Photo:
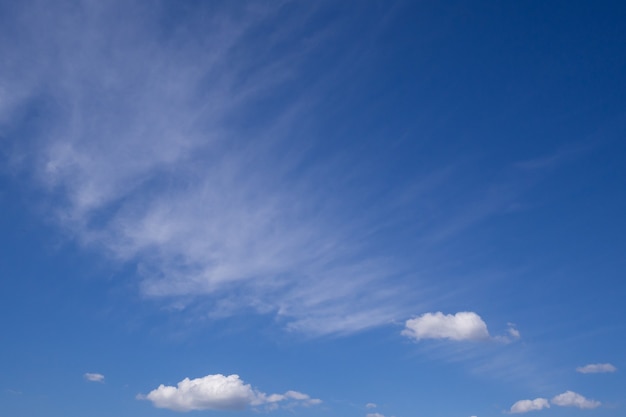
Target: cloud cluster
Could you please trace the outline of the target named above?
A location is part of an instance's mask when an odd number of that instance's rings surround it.
[[[577,372],[585,374],[590,373],[614,373],[617,369],[615,366],[609,363],[599,363],[597,364],[590,364],[580,367],[576,368]]]
[[[441,312],[434,313],[426,313],[420,316],[406,321],[405,328],[402,332],[403,335],[416,340],[429,339],[447,339],[456,341],[469,340],[473,341],[480,340],[486,340],[490,338],[486,323],[482,319],[479,315],[473,312],[459,312],[455,314],[449,314],[445,315]]]
[[[220,374],[216,374],[194,379],[186,378],[179,382],[176,387],[172,386],[161,385],[146,395],[138,395],[137,398],[151,401],[155,407],[168,409],[183,412],[194,410],[241,410],[251,406],[265,406],[269,409],[277,408],[279,402],[308,406],[320,404],[321,400],[311,398],[306,394],[290,390],[283,394],[266,394],[253,389],[250,384],[246,384],[235,374],[227,376]]]
[[[601,406],[601,402],[594,400],[590,400],[579,394],[569,390],[561,394],[555,396],[549,401],[545,398],[537,398],[533,400],[521,400],[514,403],[510,410],[510,413],[523,413],[541,410],[545,408],[550,408],[550,404],[563,407],[576,407],[582,409],[592,409]]]
[[[93,382],[100,382],[100,383],[104,382],[105,376],[99,373],[86,373],[82,376],[88,381]]]

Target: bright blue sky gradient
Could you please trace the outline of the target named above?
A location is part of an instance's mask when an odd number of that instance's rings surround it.
[[[196,407],[198,415],[236,415],[489,417],[515,411],[555,417],[579,415],[622,416],[625,408],[626,260],[626,6],[618,2],[315,2],[123,1],[0,2],[0,248],[0,416],[169,416]],[[203,392],[177,392],[173,401],[156,388],[202,377]],[[232,387],[219,375],[240,375]],[[103,381],[88,381],[86,373],[100,374]],[[599,365],[586,373],[576,368]]]

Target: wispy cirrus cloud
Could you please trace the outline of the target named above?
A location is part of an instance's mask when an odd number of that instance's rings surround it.
[[[244,383],[238,375],[229,375],[216,374],[194,379],[186,378],[179,382],[176,387],[162,385],[145,395],[137,395],[138,399],[151,401],[155,407],[169,409],[174,411],[185,412],[195,410],[241,410],[253,406],[263,406],[269,409],[277,408],[279,403],[288,403],[308,406],[320,404],[321,400],[312,398],[308,395],[300,392],[290,390],[282,394],[273,394],[269,395],[253,389],[250,384]]]
[[[392,191],[359,176],[358,161],[315,148],[325,146],[314,116],[327,106],[326,97],[336,86],[332,67],[320,74],[310,66],[321,46],[342,26],[334,22],[312,31],[306,24],[316,13],[315,7],[293,7],[286,25],[282,9],[245,2],[233,7],[200,10],[180,21],[161,18],[175,14],[164,5],[149,7],[139,2],[113,2],[98,6],[91,2],[79,2],[77,7],[47,8],[43,1],[28,6],[11,5],[6,24],[46,31],[46,38],[30,32],[2,45],[6,58],[0,66],[5,114],[12,115],[1,122],[12,135],[10,163],[27,173],[45,196],[46,214],[78,242],[136,267],[141,295],[188,307],[202,298],[212,300],[200,317],[224,317],[251,310],[275,316],[287,329],[312,335],[348,333],[403,320],[434,298],[423,294],[447,294],[447,287],[421,271],[431,268],[429,257],[403,256],[377,243],[386,228],[396,228],[397,208],[422,199],[435,208],[419,216],[409,209],[415,237],[411,244],[414,253],[432,251],[437,244],[504,207],[514,191],[475,193],[457,185],[450,170],[438,176],[429,171]],[[437,201],[448,201],[450,195],[465,196],[442,210]],[[340,61],[343,51],[337,52],[337,64],[347,73],[352,61]],[[28,115],[39,112],[46,116],[25,123]]]
[[[227,316],[250,308],[279,317],[291,329],[312,334],[343,333],[388,323],[408,313],[408,302],[402,291],[389,285],[400,272],[399,263],[386,260],[384,255],[368,253],[363,238],[369,231],[362,219],[348,217],[349,209],[337,195],[329,195],[325,183],[343,181],[335,165],[323,162],[310,169],[305,167],[308,154],[290,141],[308,121],[307,111],[314,103],[306,87],[291,88],[290,81],[329,30],[314,31],[277,55],[271,50],[302,29],[297,25],[266,26],[278,18],[276,8],[250,4],[189,16],[183,26],[160,26],[158,17],[166,11],[137,3],[114,2],[99,8],[86,1],[77,8],[47,10],[38,2],[31,8],[14,7],[15,20],[27,21],[28,28],[45,28],[48,37],[23,37],[23,43],[3,48],[15,63],[28,54],[46,60],[46,71],[34,71],[20,83],[20,68],[4,66],[2,77],[15,93],[2,104],[16,111],[50,100],[51,114],[33,132],[20,125],[11,127],[27,138],[14,147],[13,162],[33,173],[33,179],[47,191],[49,210],[59,224],[82,244],[100,249],[115,259],[137,264],[142,295],[170,300],[179,297],[189,303],[198,297],[214,298],[212,317]],[[280,93],[288,97],[284,103],[278,102],[270,110],[261,103]],[[313,11],[303,7],[291,17],[305,21]],[[267,41],[259,44],[254,32],[269,30]],[[78,39],[70,33],[85,33]],[[139,23],[132,16],[144,16]]]
[[[11,389],[6,389],[5,392],[12,395],[22,395],[23,393],[22,391]]]

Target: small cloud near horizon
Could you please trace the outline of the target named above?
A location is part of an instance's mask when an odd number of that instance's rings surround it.
[[[546,408],[550,408],[550,404],[562,407],[576,407],[580,409],[592,409],[602,406],[601,402],[596,400],[588,399],[582,395],[569,390],[561,394],[555,396],[550,400],[543,398],[537,398],[533,400],[522,400],[518,401],[512,405],[509,412],[510,414],[525,413],[532,411],[538,411]]]

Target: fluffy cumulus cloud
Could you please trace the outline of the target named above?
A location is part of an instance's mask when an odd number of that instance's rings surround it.
[[[415,318],[407,320],[402,334],[408,337],[416,340],[429,339],[447,339],[456,341],[469,340],[485,340],[490,338],[486,323],[482,319],[479,315],[473,312],[459,312],[455,314],[449,314],[445,315],[441,312],[427,313]]]
[[[576,368],[577,372],[585,374],[590,373],[611,373],[616,371],[617,369],[615,366],[609,363],[600,363],[596,364],[590,364],[580,367]]]
[[[246,384],[238,375],[225,376],[220,373],[199,378],[193,379],[186,378],[178,383],[176,387],[172,386],[161,385],[146,395],[138,395],[138,399],[150,400],[154,406],[182,412],[194,410],[241,410],[251,406],[266,406],[270,409],[277,408],[280,402],[288,402],[306,406],[319,404],[322,400],[310,398],[307,394],[290,390],[283,394],[266,394],[253,389],[250,384]]]
[[[552,404],[560,406],[572,407],[576,407],[582,409],[591,409],[599,407],[602,404],[598,401],[588,399],[581,395],[577,393],[571,391],[567,391],[563,393],[556,396],[551,400]]]
[[[93,382],[99,382],[103,383],[105,378],[104,375],[103,375],[99,373],[86,373],[82,376],[88,381]]]
[[[510,412],[513,413],[524,413],[532,411],[536,411],[541,410],[545,408],[551,408],[548,400],[544,398],[537,398],[533,400],[522,400],[518,401],[511,407]]]

